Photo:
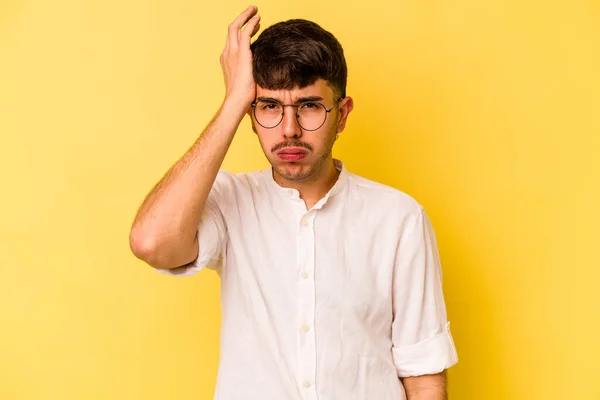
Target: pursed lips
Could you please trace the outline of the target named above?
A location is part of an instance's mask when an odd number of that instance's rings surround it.
[[[306,154],[308,151],[306,149],[299,147],[287,147],[277,152],[277,154]]]

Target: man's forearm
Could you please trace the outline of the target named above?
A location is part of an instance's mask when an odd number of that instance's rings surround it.
[[[196,231],[205,202],[236,131],[245,113],[245,109],[233,102],[225,102],[217,114],[196,142],[188,151],[166,174],[150,193],[142,204],[133,224],[130,236],[131,248],[137,256],[156,268],[171,268],[192,261],[197,254]]]
[[[446,370],[438,374],[402,378],[402,382],[407,396],[407,400],[447,400],[446,379]]]
[[[407,400],[447,400],[447,395],[445,389],[427,389],[422,391],[413,393],[407,393]]]

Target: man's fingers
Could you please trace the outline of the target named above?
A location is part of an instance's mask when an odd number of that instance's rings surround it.
[[[229,26],[235,29],[239,29],[253,16],[257,13],[257,7],[255,6],[250,6],[237,17]]]
[[[250,19],[241,32],[241,40],[247,45],[249,45],[250,40],[257,32],[260,27],[260,15],[256,14]]]
[[[251,37],[252,37],[259,31],[260,27],[260,23],[261,22],[257,23],[252,32],[250,36]]]
[[[238,44],[239,34],[241,27],[250,19],[257,13],[257,7],[253,6],[250,6],[233,21],[229,26],[229,37],[230,45],[234,46]]]

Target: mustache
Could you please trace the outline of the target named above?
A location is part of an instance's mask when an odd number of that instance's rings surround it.
[[[310,144],[301,142],[299,141],[294,141],[290,142],[283,142],[276,145],[271,149],[271,152],[275,152],[282,149],[289,147],[300,147],[305,148],[310,151],[312,151],[312,147]]]

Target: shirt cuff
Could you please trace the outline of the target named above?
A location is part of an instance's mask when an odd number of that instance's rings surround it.
[[[448,322],[442,332],[431,338],[422,341],[412,345],[400,346],[396,346],[392,348],[393,360],[400,378],[405,377],[416,376],[439,373],[459,362],[455,346],[449,328],[450,323]]]

